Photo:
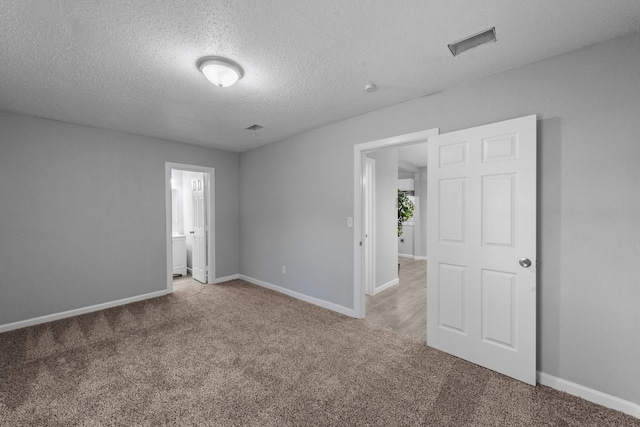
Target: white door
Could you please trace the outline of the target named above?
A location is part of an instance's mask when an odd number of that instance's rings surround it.
[[[192,278],[203,283],[207,283],[206,270],[206,262],[207,258],[206,249],[206,231],[205,192],[205,183],[203,178],[197,178],[192,181],[193,223],[193,240],[192,263]]]
[[[427,344],[459,357],[533,385],[536,380],[536,120],[535,115],[458,131],[429,138],[427,223],[430,231],[427,237],[429,256],[427,294]]]
[[[364,196],[364,275],[365,291],[367,295],[374,295],[375,279],[375,247],[374,243],[375,213],[375,160],[365,157],[363,182],[364,186],[363,190]]]

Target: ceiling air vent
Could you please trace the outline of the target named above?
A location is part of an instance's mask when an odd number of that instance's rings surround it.
[[[454,57],[468,50],[489,42],[495,42],[496,38],[495,27],[489,29],[473,35],[450,44],[448,46]]]

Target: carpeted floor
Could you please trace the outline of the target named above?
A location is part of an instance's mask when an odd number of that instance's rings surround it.
[[[236,426],[348,426],[352,425],[391,426],[431,425],[436,426],[530,426],[640,426],[639,420],[542,386],[533,388],[425,346],[423,341],[301,302],[239,280],[220,285],[197,285],[163,297],[20,330],[0,334],[0,426],[201,425]]]

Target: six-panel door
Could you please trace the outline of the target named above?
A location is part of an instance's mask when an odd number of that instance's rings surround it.
[[[536,116],[521,118],[458,131],[429,138],[427,238],[429,255],[427,281],[428,307],[427,343],[431,346],[531,384],[536,381]],[[530,258],[534,264],[526,269],[519,264],[520,258]]]

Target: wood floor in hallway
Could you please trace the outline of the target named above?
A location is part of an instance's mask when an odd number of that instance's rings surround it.
[[[189,272],[186,276],[177,276],[173,278],[173,291],[180,291],[194,285],[198,285],[202,283],[195,280]]]
[[[399,332],[426,340],[426,324],[427,320],[426,309],[426,272],[427,260],[415,260],[400,256],[398,260],[400,264],[399,283],[373,296],[366,295],[366,321],[390,328]]]

